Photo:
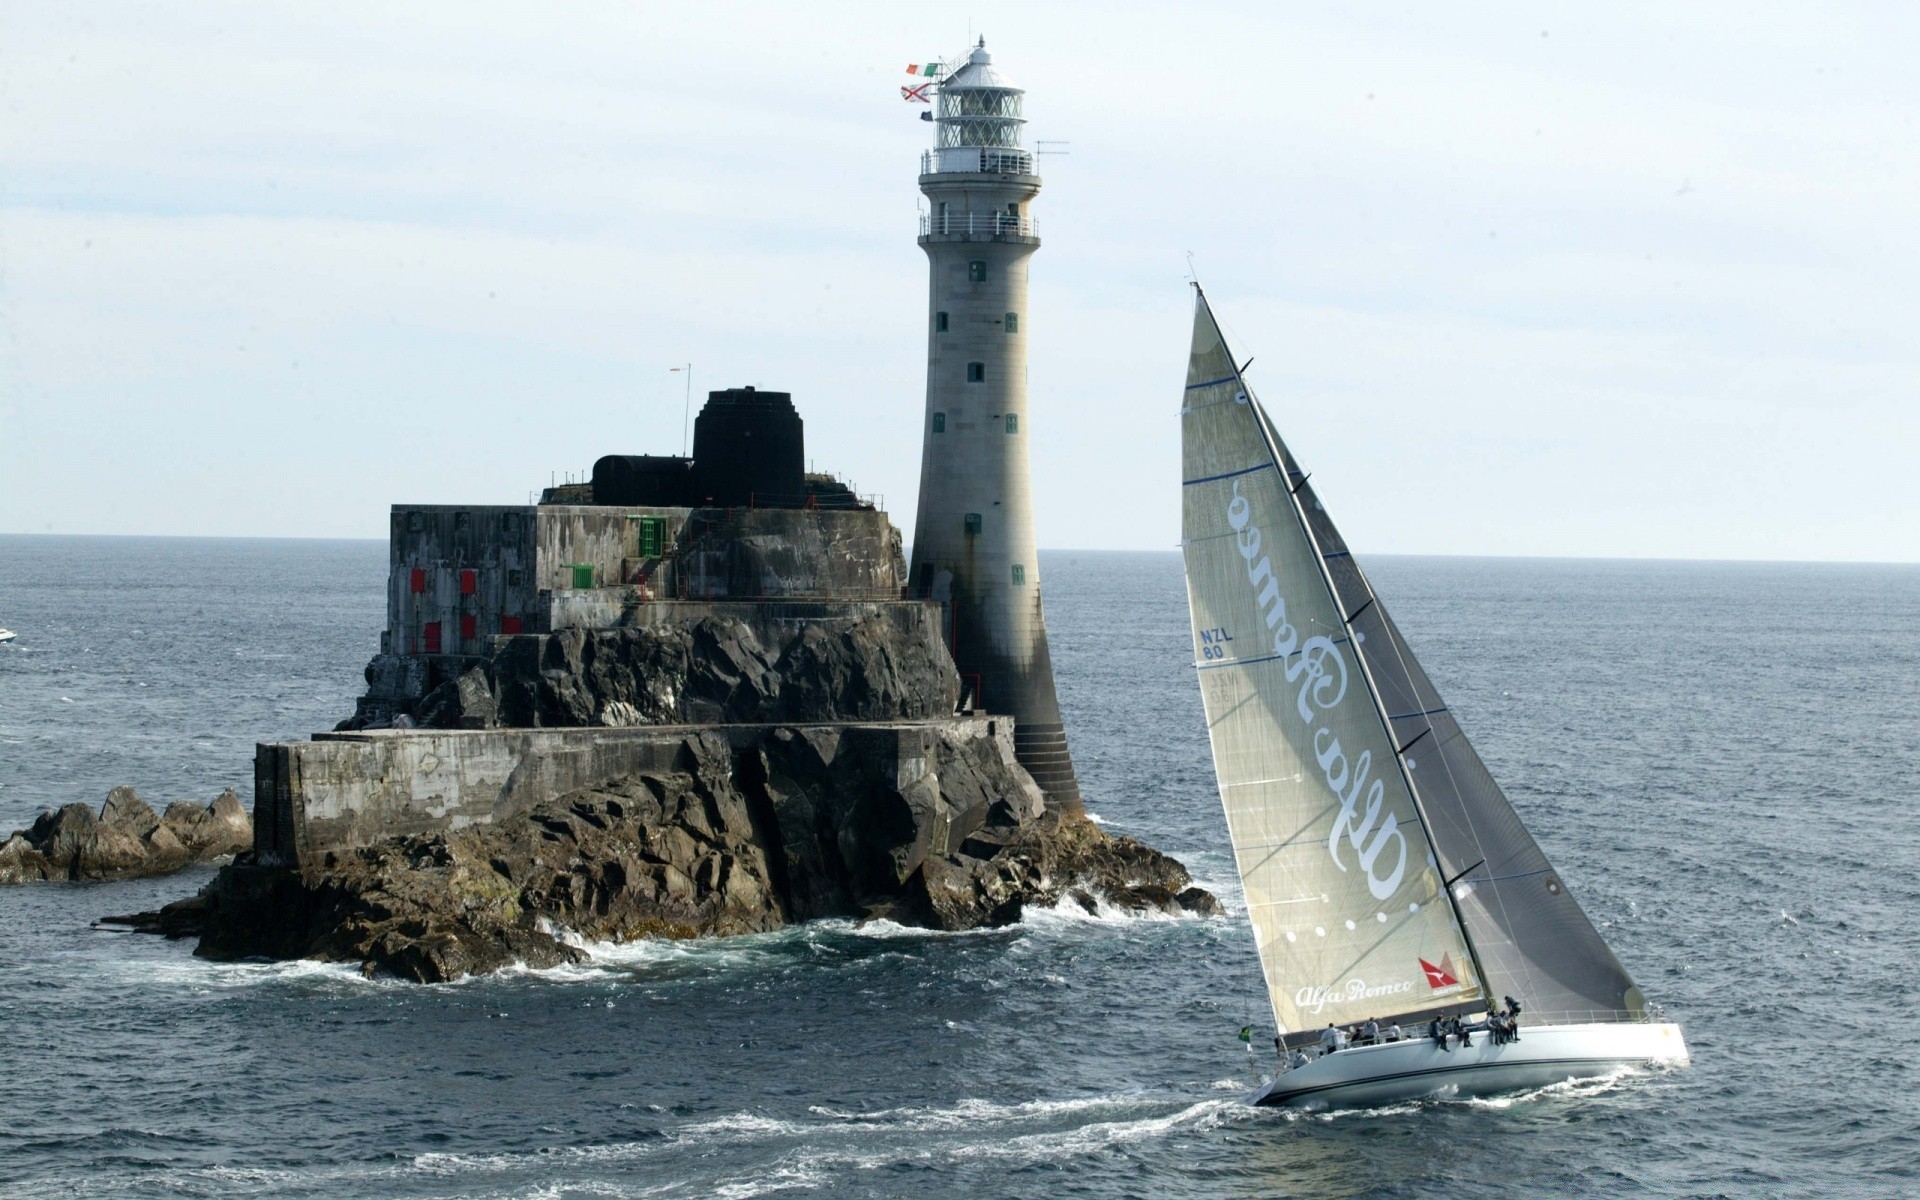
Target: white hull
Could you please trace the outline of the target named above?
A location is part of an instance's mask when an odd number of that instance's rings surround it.
[[[1253,1097],[1253,1104],[1327,1108],[1369,1106],[1408,1100],[1443,1092],[1454,1095],[1483,1095],[1540,1087],[1573,1079],[1595,1077],[1623,1067],[1658,1064],[1685,1066],[1689,1055],[1679,1027],[1670,1023],[1616,1023],[1524,1026],[1519,1041],[1497,1046],[1486,1032],[1475,1033],[1472,1046],[1444,1050],[1427,1038],[1348,1049],[1323,1056],[1283,1073]]]
[[[0,643],[11,641],[17,636],[13,631],[2,628],[0,628]]]

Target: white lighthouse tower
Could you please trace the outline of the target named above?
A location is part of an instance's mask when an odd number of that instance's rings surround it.
[[[913,546],[912,581],[918,594],[951,604],[952,653],[981,710],[1012,715],[1017,756],[1057,810],[1078,813],[1082,804],[1057,701],[1044,622],[1031,504],[1028,440],[1036,428],[1027,398],[1028,265],[1039,244],[1029,209],[1040,188],[1031,153],[1021,148],[1023,92],[995,68],[982,40],[965,61],[937,84],[936,147],[923,155],[919,184],[929,203],[918,238],[930,261],[928,384],[919,503]]]

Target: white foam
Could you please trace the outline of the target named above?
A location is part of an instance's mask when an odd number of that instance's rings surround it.
[[[1206,919],[1184,911],[1170,912],[1155,908],[1132,909],[1116,905],[1102,892],[1088,892],[1094,902],[1094,909],[1090,912],[1072,895],[1064,896],[1051,906],[1027,905],[1023,911],[1020,924],[1037,928],[1092,924],[1113,925],[1128,925],[1145,922],[1168,922]]]
[[[949,1108],[912,1107],[877,1110],[869,1112],[845,1112],[822,1106],[811,1107],[809,1111],[841,1123],[842,1127],[855,1127],[869,1130],[886,1128],[912,1132],[1038,1121],[1119,1107],[1136,1107],[1146,1099],[1144,1093],[1130,1092],[1059,1100],[1035,1100],[1009,1104],[974,1098],[962,1099]]]
[[[1521,1104],[1549,1098],[1587,1098],[1619,1089],[1635,1078],[1647,1074],[1644,1070],[1629,1066],[1622,1066],[1604,1075],[1566,1080],[1531,1090],[1490,1097],[1472,1097],[1456,1102],[1472,1107],[1502,1110]]]

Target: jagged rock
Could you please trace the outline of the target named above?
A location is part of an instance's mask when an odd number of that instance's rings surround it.
[[[137,838],[143,838],[160,824],[160,818],[132,787],[121,786],[111,789],[101,811],[100,818],[102,823],[121,829]]]
[[[572,629],[494,639],[482,662],[418,699],[407,717],[421,728],[470,728],[786,722],[865,722],[919,720],[951,714],[959,698],[960,682],[933,618],[925,612],[875,606],[857,617],[752,624],[728,615],[702,615],[671,623],[593,630]],[[340,726],[344,729],[392,721],[391,702],[383,699]],[[383,654],[367,668],[374,687],[397,687],[397,667]]]
[[[161,816],[131,787],[112,788],[98,816],[85,804],[75,803],[43,812],[28,830],[17,831],[0,846],[0,884],[55,880],[91,880],[140,877],[167,873],[193,863],[215,861],[250,847],[252,840],[251,818],[230,788],[209,805],[175,801]]]
[[[325,863],[292,870],[236,863],[207,887],[199,953],[213,958],[306,957],[349,962],[427,983],[522,963],[547,967],[582,956],[561,931],[594,940],[741,934],[826,916],[881,917],[945,930],[1014,922],[1028,904],[1050,905],[1075,892],[1133,910],[1212,912],[1216,905],[1178,863],[1130,839],[1112,837],[1090,822],[1047,814],[1040,791],[1013,760],[1006,737],[960,736],[945,726],[915,729],[777,728],[740,751],[715,731],[687,736],[673,770],[646,772],[566,794],[495,823],[389,841],[326,856]],[[887,737],[936,737],[930,772],[902,780]],[[164,932],[163,914],[140,914],[123,922]]]
[[[134,932],[157,934],[172,939],[198,936],[202,931],[206,902],[203,896],[198,895],[167,904],[157,911],[125,915],[103,917],[95,924],[105,926],[123,926]]]

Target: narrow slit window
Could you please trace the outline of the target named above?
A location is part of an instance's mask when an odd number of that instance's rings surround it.
[[[935,412],[932,417],[932,432],[936,434],[944,433],[946,428],[946,414],[943,412]]]
[[[944,311],[935,312],[934,321],[935,332],[944,333],[949,331],[949,314]]]
[[[1023,564],[1011,564],[1011,583],[1016,586],[1024,585],[1025,581],[1025,570]]]
[[[1005,313],[1004,322],[1005,333],[1013,334],[1018,332],[1018,314],[1013,312]]]
[[[983,260],[973,260],[968,263],[968,278],[971,283],[987,282],[987,262]]]
[[[966,378],[968,382],[984,382],[984,362],[969,362],[966,369]]]
[[[1010,435],[1017,434],[1019,429],[1017,413],[1009,413],[1005,415],[1005,432]]]

